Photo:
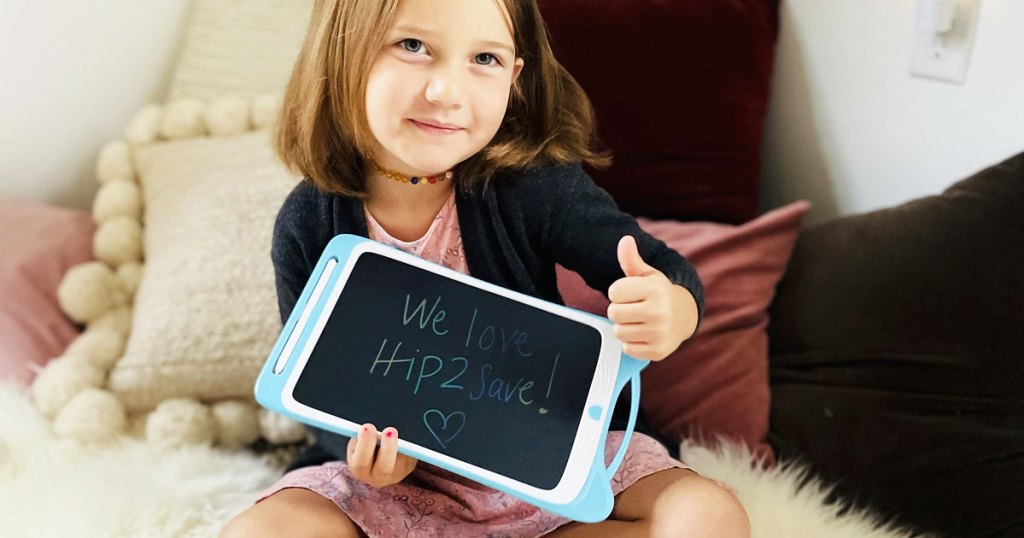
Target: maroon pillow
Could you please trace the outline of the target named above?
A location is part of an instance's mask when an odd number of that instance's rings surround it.
[[[763,126],[767,107],[778,18],[778,0],[745,0],[717,1],[695,0],[549,0],[539,2],[557,58],[581,84],[596,108],[600,138],[613,153],[614,166],[603,171],[588,170],[597,183],[607,190],[624,210],[640,217],[703,220],[740,224],[757,215]]]

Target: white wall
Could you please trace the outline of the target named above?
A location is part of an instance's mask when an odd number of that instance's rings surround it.
[[[105,142],[120,137],[131,116],[146,103],[162,101],[170,78],[191,4],[190,0],[0,0],[0,194],[49,202],[72,207],[88,208],[97,187],[93,172],[97,153]]]
[[[915,0],[782,0],[781,29],[766,136],[763,197],[765,207],[774,207],[801,197],[816,204],[809,222],[888,206],[940,191],[962,177],[1024,149],[1024,0],[981,0],[976,39],[963,86],[911,77],[908,70],[914,34]]]

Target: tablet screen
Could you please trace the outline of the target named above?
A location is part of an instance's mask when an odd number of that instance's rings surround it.
[[[371,422],[380,429],[394,425],[403,439],[540,489],[553,489],[562,477],[578,430],[598,362],[602,339],[597,328],[376,253],[364,252],[358,258],[294,388],[293,397],[300,403],[358,424]]]

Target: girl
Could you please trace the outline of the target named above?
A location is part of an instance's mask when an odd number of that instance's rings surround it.
[[[594,133],[591,105],[580,87],[553,57],[535,0],[317,0],[306,39],[287,90],[275,145],[284,162],[306,177],[287,198],[276,221],[272,251],[281,315],[287,319],[326,243],[337,234],[352,233],[390,244],[440,264],[517,291],[559,303],[554,267],[557,262],[582,274],[592,288],[606,290],[611,303],[607,314],[628,355],[661,361],[695,331],[703,292],[696,274],[682,257],[645,233],[582,170],[580,163],[604,165],[609,158],[588,148]],[[589,525],[572,522],[455,474],[397,453],[397,429],[378,429],[370,423],[353,440],[313,428],[316,444],[253,506],[226,525],[223,536],[481,536],[591,536],[740,537],[750,535],[744,509],[726,489],[686,468],[639,424],[613,482],[616,504],[608,521]],[[608,433],[606,461],[610,461],[622,440],[622,431]],[[616,411],[611,430],[623,430],[624,418]]]

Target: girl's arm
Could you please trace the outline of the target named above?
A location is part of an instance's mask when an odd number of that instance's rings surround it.
[[[556,168],[559,172],[543,183],[548,196],[540,233],[542,253],[550,259],[580,274],[590,287],[603,292],[610,299],[609,318],[617,324],[616,333],[627,345],[626,352],[636,357],[659,360],[670,353],[695,330],[703,304],[703,288],[694,268],[677,252],[642,230],[632,216],[619,210],[610,195],[595,184],[578,164]],[[632,240],[623,240],[626,235],[635,239],[635,248]]]
[[[699,315],[697,304],[692,294],[684,287],[674,284],[660,271],[643,261],[637,250],[635,237],[625,235],[618,244],[618,259],[625,276],[619,279],[609,288],[608,295],[611,303],[607,310],[607,317],[614,322],[614,334],[623,344],[623,351],[633,357],[655,361],[664,359],[695,332]]]
[[[286,323],[323,250],[331,238],[331,231],[325,223],[331,222],[328,209],[322,197],[308,181],[303,181],[288,196],[279,212],[275,221],[271,252],[275,275],[275,284],[282,323]],[[346,461],[349,438],[307,425],[317,442],[318,447],[337,460]]]
[[[275,220],[271,249],[271,257],[274,269],[276,290],[282,323],[286,322],[294,307],[331,236],[323,222],[330,222],[324,214],[322,199],[310,182],[304,181],[295,187],[284,202]]]
[[[275,273],[275,283],[282,322],[286,323],[323,252],[335,232],[328,223],[334,222],[332,212],[324,197],[308,182],[303,182],[296,187],[284,202],[275,222],[271,254]],[[415,469],[418,460],[397,452],[398,432],[393,428],[386,428],[382,433],[380,450],[376,450],[377,432],[373,424],[365,424],[360,434],[351,438],[310,426],[306,426],[318,443],[310,452],[302,456],[312,463],[320,459],[334,459],[348,463],[354,477],[375,487],[383,487],[398,483]]]

